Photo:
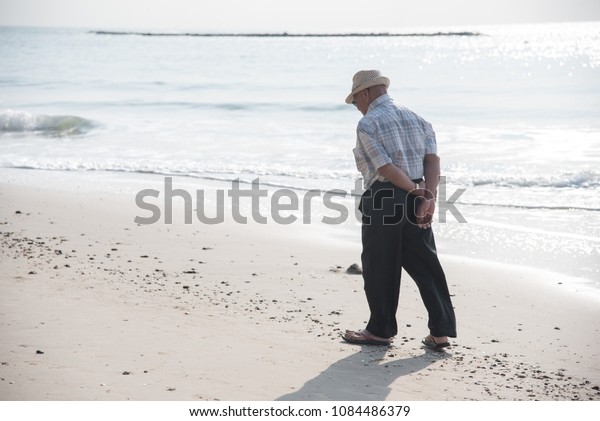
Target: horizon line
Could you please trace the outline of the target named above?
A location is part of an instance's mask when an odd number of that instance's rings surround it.
[[[97,35],[142,36],[171,37],[175,36],[188,37],[410,37],[427,36],[431,37],[438,36],[481,36],[482,34],[478,32],[467,31],[451,32],[426,32],[404,33],[376,32],[368,32],[362,33],[358,32],[344,33],[290,33],[286,32],[258,33],[237,33],[233,32],[225,33],[220,33],[178,32],[151,32],[129,31],[92,30],[88,32]]]

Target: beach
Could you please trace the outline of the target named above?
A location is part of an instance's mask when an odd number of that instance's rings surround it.
[[[351,401],[355,402],[470,401],[600,401],[599,329],[600,316],[600,50],[598,22],[553,23],[376,29],[371,31],[251,32],[109,28],[0,27],[0,292],[0,400],[17,402],[106,401]],[[388,92],[395,102],[416,112],[434,126],[442,176],[433,228],[457,316],[458,336],[443,353],[425,349],[420,342],[427,334],[427,315],[414,282],[404,273],[398,312],[399,332],[390,348],[350,345],[340,338],[345,329],[363,329],[369,316],[362,276],[347,269],[361,262],[361,225],[356,209],[363,185],[352,151],[361,113],[344,101],[352,85],[352,74],[361,69],[378,69],[392,81]]]
[[[352,240],[336,238],[318,224],[239,224],[227,217],[223,224],[184,223],[176,207],[174,223],[136,224],[133,219],[141,213],[135,202],[135,192],[141,188],[161,185],[163,177],[156,175],[2,169],[0,181],[0,337],[0,400],[247,400],[335,400],[339,401],[412,400],[599,400],[600,392],[598,290],[585,280],[554,272],[440,253],[457,314],[458,336],[444,353],[424,349],[419,340],[428,334],[426,313],[413,281],[404,273],[398,315],[400,330],[391,347],[355,346],[341,341],[340,332],[364,327],[368,314],[361,276],[345,272],[350,265],[360,262],[360,236]]]
[[[245,190],[257,179],[264,187],[302,191],[352,191],[362,184],[352,152],[360,113],[345,101],[354,73],[362,67],[380,69],[391,81],[389,93],[397,104],[411,108],[434,126],[443,179],[439,197],[456,200],[456,212],[441,212],[436,234],[439,252],[500,263],[515,264],[586,278],[600,288],[600,143],[600,50],[598,22],[424,28],[378,36],[347,33],[285,36],[218,35],[198,36],[197,31],[170,36],[159,31],[101,35],[100,28],[40,28],[0,27],[0,53],[5,59],[0,80],[0,168],[126,174],[152,174],[177,177],[176,188],[184,182],[210,184],[213,189],[238,179]],[[354,209],[359,192],[345,199],[344,207]],[[358,224],[350,225],[348,234],[353,236]]]

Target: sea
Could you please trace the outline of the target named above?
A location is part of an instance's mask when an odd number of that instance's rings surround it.
[[[272,189],[346,191],[345,204],[354,207],[352,192],[360,181],[352,153],[356,140],[356,125],[362,114],[343,101],[350,90],[354,72],[363,69],[379,69],[391,79],[390,96],[431,122],[436,132],[443,177],[443,200],[433,225],[440,253],[545,269],[581,278],[600,289],[600,22],[402,29],[385,33],[263,34],[140,31],[106,31],[102,28],[48,28],[0,27],[0,168],[75,173],[147,174],[157,177],[177,177],[200,182],[209,180],[226,186],[236,180],[249,187],[254,179]],[[338,227],[338,236],[359,238],[359,222]]]

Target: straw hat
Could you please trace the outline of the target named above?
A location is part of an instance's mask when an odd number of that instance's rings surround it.
[[[382,76],[380,70],[361,70],[354,75],[351,93],[347,97],[345,101],[347,104],[351,104],[353,100],[353,95],[363,90],[373,86],[380,85],[385,85],[387,89],[390,84],[390,80],[386,77]]]

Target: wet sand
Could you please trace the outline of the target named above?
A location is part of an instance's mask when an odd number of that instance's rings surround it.
[[[129,192],[92,192],[86,184],[79,187],[25,185],[5,176],[0,188],[0,400],[596,400],[600,400],[600,357],[596,343],[600,332],[600,299],[582,281],[559,274],[441,255],[457,313],[459,336],[444,353],[425,350],[419,342],[427,334],[425,310],[412,280],[404,274],[398,318],[401,330],[391,347],[349,346],[340,339],[340,331],[363,328],[368,314],[360,275],[346,273],[346,268],[360,261],[360,244],[333,240],[314,226],[291,225],[183,224],[138,225],[132,221],[139,212]]]

